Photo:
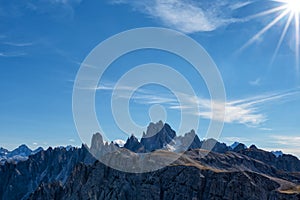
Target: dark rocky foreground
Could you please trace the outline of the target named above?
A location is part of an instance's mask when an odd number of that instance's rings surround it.
[[[76,165],[65,185],[57,181],[40,185],[29,199],[179,199],[225,199],[232,200],[249,199],[256,200],[267,199],[271,200],[284,199],[300,199],[300,194],[295,193],[297,189],[295,182],[300,181],[299,176],[277,170],[272,167],[260,162],[232,152],[224,155],[213,153],[209,154],[208,158],[201,160],[185,160],[202,152],[198,150],[188,152],[185,159],[184,157],[172,165],[164,168],[155,172],[139,174],[125,173],[109,168],[98,162],[90,166],[81,163]],[[295,194],[291,194],[294,189]]]
[[[80,148],[72,148],[68,150],[63,148],[49,149],[30,156],[28,160],[16,163],[6,163],[0,166],[0,199],[7,200],[14,199],[118,199],[197,199],[256,200],[300,199],[300,161],[292,155],[282,155],[278,157],[271,153],[260,149],[254,146],[247,148],[241,144],[232,149],[224,144],[217,142],[211,153],[204,148],[215,141],[210,140],[201,142],[197,136],[192,143],[192,147],[177,160],[168,166],[156,171],[145,173],[126,173],[108,167],[95,159],[84,145]],[[159,133],[140,142],[134,138],[129,138],[126,144],[128,148],[119,148],[113,144],[104,144],[100,134],[94,135],[91,147],[91,152],[98,153],[96,149],[100,150],[99,156],[108,155],[113,156],[121,150],[130,156],[122,159],[129,159],[137,155],[137,152],[148,152],[150,148],[155,155],[159,155],[161,159],[167,159],[178,154],[165,148],[166,140],[170,143],[176,136],[169,126],[163,126]],[[185,138],[179,138],[184,144]],[[156,142],[156,144],[149,144],[149,142]],[[156,130],[155,126],[150,128]]]

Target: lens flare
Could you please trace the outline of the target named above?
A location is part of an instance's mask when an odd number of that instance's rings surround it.
[[[298,14],[300,11],[300,0],[287,0],[285,3],[287,4],[288,8],[291,12],[296,13]]]
[[[272,58],[271,63],[273,63],[289,29],[294,26],[294,30],[295,39],[294,37],[295,45],[295,64],[297,72],[299,72],[299,45],[300,41],[299,34],[300,27],[299,29],[300,6],[300,0],[269,0],[272,2],[276,2],[276,4],[280,3],[280,5],[264,11],[262,12],[248,17],[247,20],[249,20],[269,15],[274,14],[276,15],[274,19],[264,27],[241,47],[240,52],[252,44],[275,25],[285,19],[285,24],[283,24],[282,31],[278,40],[277,45]]]

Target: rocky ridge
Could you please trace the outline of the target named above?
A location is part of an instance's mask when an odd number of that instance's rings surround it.
[[[229,199],[251,199],[255,200],[266,199],[270,200],[285,199],[300,199],[300,161],[294,156],[285,154],[276,156],[271,152],[264,151],[253,145],[248,148],[242,144],[238,144],[233,148],[212,139],[201,141],[193,131],[178,137],[170,125],[158,123],[151,124],[149,129],[140,141],[133,135],[129,137],[124,146],[120,147],[113,143],[104,142],[102,136],[98,133],[93,136],[90,148],[83,144],[81,148],[72,148],[68,150],[64,148],[48,149],[29,156],[27,160],[16,163],[7,162],[0,167],[0,199],[102,199]],[[122,151],[128,156],[133,157],[146,152],[152,152],[166,159],[175,155],[182,151],[185,146],[188,150],[179,159],[167,166],[157,171],[145,173],[126,173],[108,167],[95,159],[89,152],[101,157]],[[211,153],[207,150],[212,148]],[[157,130],[157,134],[152,134]]]
[[[28,156],[33,155],[43,150],[44,149],[40,147],[34,150],[32,150],[25,145],[23,145],[25,144],[21,145],[17,148],[12,151],[10,151],[1,147],[0,150],[0,164],[4,164],[6,162],[11,162],[16,163],[20,161],[24,161],[28,159]]]

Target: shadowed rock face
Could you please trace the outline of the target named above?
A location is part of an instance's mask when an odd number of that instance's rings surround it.
[[[82,146],[82,148],[69,151],[62,149],[49,149],[30,157],[27,161],[16,164],[10,164],[8,163],[0,168],[0,199],[6,200],[13,199],[194,199],[248,199],[299,199],[299,195],[295,194],[283,194],[285,190],[291,189],[297,191],[297,187],[300,183],[300,173],[291,173],[287,171],[281,171],[273,166],[239,153],[234,152],[218,153],[209,152],[209,154],[204,150],[191,150],[187,152],[178,160],[174,163],[160,170],[154,172],[139,174],[134,174],[122,172],[110,168],[97,161],[93,160],[86,147]],[[162,151],[167,159],[171,152],[166,151]],[[127,151],[130,156],[130,151],[123,148],[123,151]],[[280,188],[284,191],[279,192]],[[88,163],[94,163],[92,166]]]
[[[152,151],[152,161],[155,163],[163,162],[177,155],[176,151],[167,151],[166,144],[180,148],[189,146],[190,150],[184,153],[178,160],[159,170],[153,172],[138,174],[126,173],[108,167],[96,160],[88,151],[88,147],[84,145],[80,148],[73,148],[69,150],[62,148],[49,149],[29,156],[28,160],[17,163],[6,163],[0,166],[0,200],[21,199],[199,199],[203,200],[210,199],[235,199],[240,200],[247,199],[258,200],[265,199],[269,200],[286,199],[300,199],[300,162],[296,157],[284,154],[277,157],[272,153],[259,149],[253,145],[249,148],[242,144],[237,145],[234,149],[212,139],[201,141],[193,130],[183,136],[177,137],[170,125],[158,123],[150,125],[149,130],[140,141],[132,135],[127,141],[123,149],[111,143],[104,142],[102,136],[98,133],[93,136],[90,151],[101,158],[111,160],[112,156],[118,156],[114,160],[119,166],[147,168],[149,163],[144,166],[135,166],[134,164],[140,153]],[[213,152],[204,150],[212,148]],[[156,130],[160,131],[153,135]]]
[[[190,149],[196,149],[201,148],[202,144],[202,143],[199,138],[196,134],[194,130],[191,130],[191,131],[187,133],[183,136],[176,137],[175,142],[180,143],[180,146],[176,148],[181,148],[178,151],[178,152]],[[177,145],[176,143],[175,145]]]
[[[201,148],[204,149],[209,150],[220,153],[224,153],[228,151],[230,149],[226,144],[222,143],[219,142],[214,139],[209,139],[204,141],[203,140]]]
[[[93,135],[91,142],[91,150],[93,150],[102,149],[104,145],[103,140],[103,138],[101,134],[99,133],[97,133]]]
[[[32,155],[44,150],[40,147],[34,150],[32,150],[25,145],[23,145],[25,144],[21,145],[17,148],[12,151],[9,151],[3,148],[0,148],[0,164],[4,164],[5,162],[16,163],[20,161],[22,161],[27,160],[29,155]]]
[[[171,129],[171,127],[167,124],[163,124],[161,121],[157,123],[156,124],[152,123],[148,126],[146,134],[144,134],[141,140],[141,144],[144,146],[145,150],[150,152],[158,149],[162,149],[163,148],[173,140],[176,136],[176,135],[175,131]]]
[[[125,148],[134,152],[143,152],[145,151],[144,147],[133,134],[130,138],[128,138],[124,146],[124,148]]]
[[[251,148],[247,149],[247,148],[237,152],[241,153],[239,154],[247,155],[248,157],[256,159],[275,167],[281,170],[293,172],[300,172],[300,162],[297,157],[290,155],[288,155],[284,154],[278,157],[275,156],[272,152],[268,152],[260,149],[255,148]]]
[[[57,182],[40,185],[31,195],[29,199],[115,199],[219,199],[236,200],[251,199],[256,200],[299,199],[300,196],[296,194],[285,194],[278,191],[279,188],[289,184],[294,184],[289,180],[297,178],[288,174],[281,174],[275,169],[257,161],[238,154],[233,152],[226,154],[212,153],[201,159],[194,159],[203,152],[194,150],[190,151],[175,163],[160,170],[154,172],[139,174],[125,173],[107,167],[98,161],[92,166],[81,164],[77,164],[65,185]],[[278,172],[278,177],[284,176],[287,180],[276,177]],[[261,173],[266,169],[266,174]],[[231,161],[236,166],[232,166]],[[243,170],[238,169],[243,168]]]
[[[73,149],[69,151],[63,148],[56,148],[54,149],[50,148],[45,151],[41,151],[34,155],[29,156],[28,160],[16,164],[12,163],[6,163],[0,167],[0,199],[5,200],[16,199],[25,199],[42,183],[48,183],[56,181],[63,183],[65,183],[77,163],[82,162],[89,163],[93,163],[96,161],[89,154],[86,148],[83,146],[79,149]]]
[[[165,124],[161,121],[155,123],[150,123],[147,129],[146,134],[144,133],[140,141],[133,135],[129,138],[127,140],[123,147],[137,153],[153,152],[153,151],[162,149],[166,149],[178,152],[184,151],[190,149],[195,149],[200,148],[210,150],[221,153],[223,153],[231,149],[227,145],[219,142],[214,139],[210,139],[202,141],[201,142],[199,138],[196,134],[194,130],[192,130],[183,136],[177,136],[175,131],[166,123]]]
[[[238,152],[242,151],[248,148],[244,145],[245,144],[239,143],[233,150],[233,151]]]

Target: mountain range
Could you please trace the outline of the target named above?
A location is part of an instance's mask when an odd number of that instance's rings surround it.
[[[23,145],[21,145],[17,148],[12,151],[10,151],[1,147],[0,148],[0,164],[4,164],[6,162],[11,162],[16,163],[20,161],[24,161],[27,160],[30,155],[33,155],[41,151],[43,151],[43,149],[44,148],[40,147],[34,150],[32,150],[25,145],[24,143]]]
[[[246,199],[257,200],[266,199],[270,200],[285,199],[300,199],[300,162],[297,157],[279,152],[270,152],[257,148],[254,144],[249,147],[237,142],[230,146],[219,142],[214,139],[200,140],[193,130],[182,136],[177,136],[175,131],[167,124],[159,122],[150,124],[140,140],[133,135],[129,137],[125,143],[104,142],[100,132],[93,135],[90,147],[84,144],[79,148],[75,147],[61,148],[49,148],[45,150],[40,149],[32,151],[23,145],[11,152],[2,148],[0,150],[0,156],[5,158],[0,166],[0,199],[6,200],[15,199],[155,199],[212,199],[241,200]],[[158,170],[145,173],[129,173],[110,168],[95,158],[111,158],[121,152],[123,153],[119,160],[122,166],[132,165],[131,159],[149,152],[159,156],[162,160],[179,155],[177,160]],[[17,159],[13,162],[9,159],[15,156],[20,156],[25,159]]]

